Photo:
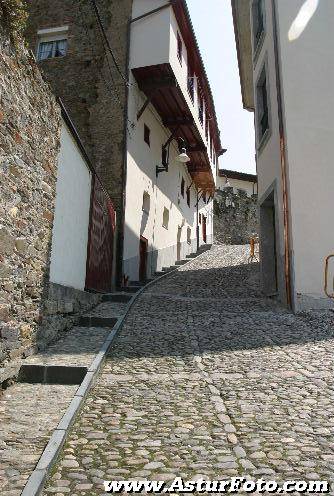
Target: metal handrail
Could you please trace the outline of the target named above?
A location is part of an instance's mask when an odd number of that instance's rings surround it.
[[[332,255],[327,256],[325,260],[325,280],[324,289],[325,293],[329,298],[334,299],[334,276],[333,279],[333,293],[330,293],[328,287],[329,281],[329,263],[330,259],[334,258],[334,254],[330,254]]]

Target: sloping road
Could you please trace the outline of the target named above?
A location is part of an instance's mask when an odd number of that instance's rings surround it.
[[[334,424],[333,365],[334,339],[333,314],[323,313],[294,316],[271,300],[262,297],[258,289],[258,266],[247,264],[248,247],[215,247],[191,263],[153,285],[137,300],[112,348],[109,358],[74,427],[56,468],[45,489],[44,494],[103,495],[103,480],[130,479],[172,480],[176,475],[188,480],[196,478],[221,479],[244,475],[256,479],[263,477],[280,482],[289,479],[322,479],[334,481]]]

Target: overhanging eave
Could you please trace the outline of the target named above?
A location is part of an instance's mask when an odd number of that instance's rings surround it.
[[[243,105],[246,110],[254,111],[253,71],[251,32],[250,5],[250,0],[231,0],[235,35],[241,89]]]

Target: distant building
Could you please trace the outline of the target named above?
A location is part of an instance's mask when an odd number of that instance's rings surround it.
[[[236,193],[240,191],[246,192],[249,197],[257,194],[257,175],[224,169],[218,169],[216,184],[216,190],[223,190],[226,186],[226,184],[233,188],[233,192]]]
[[[334,307],[334,300],[327,298],[324,287],[325,257],[334,252],[333,203],[334,172],[333,161],[334,123],[334,64],[333,60],[334,32],[333,28],[334,10],[334,0],[322,0],[318,2],[297,0],[232,0],[232,5],[242,93],[244,108],[255,112],[256,152],[258,179],[261,233],[261,273],[263,291],[269,295],[276,295],[295,310]],[[328,282],[333,282],[333,271],[328,277]]]
[[[117,248],[116,253],[117,277],[119,284],[124,277],[132,280],[147,279],[156,271],[195,251],[200,244],[212,242],[213,230],[212,209],[216,172],[221,146],[213,99],[185,1],[140,0],[116,2],[74,2],[70,0],[36,0],[30,4],[30,16],[27,37],[43,71],[57,95],[61,97],[80,136],[90,158],[115,206],[117,217]],[[190,159],[189,163],[179,161],[187,155]]]

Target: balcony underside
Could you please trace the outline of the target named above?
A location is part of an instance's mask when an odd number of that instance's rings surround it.
[[[172,69],[169,64],[163,64],[159,65],[131,69],[138,84],[139,88],[146,96],[156,109],[162,120],[165,127],[169,128],[172,134],[176,129],[175,137],[181,137],[187,142],[187,152],[191,160],[188,165],[188,170],[194,182],[199,189],[210,192],[215,190],[215,186],[207,150],[181,89],[178,85]]]

